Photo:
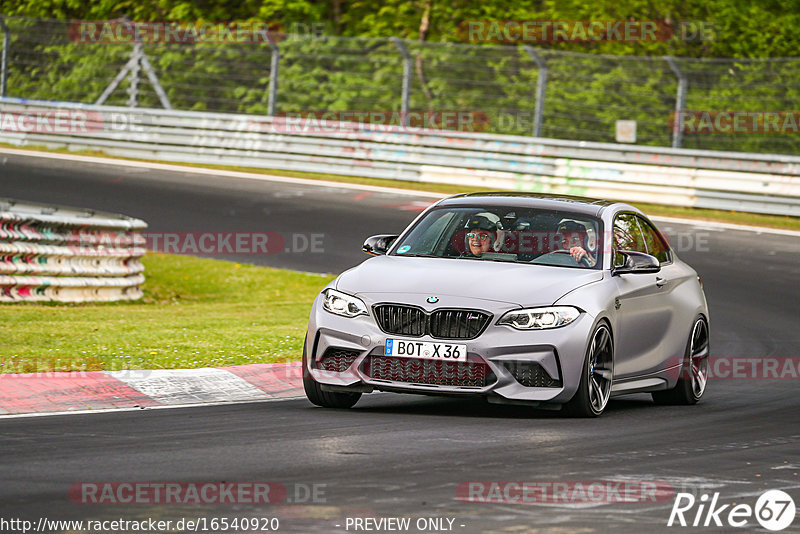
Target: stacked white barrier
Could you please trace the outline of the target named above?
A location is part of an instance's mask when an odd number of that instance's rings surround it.
[[[143,296],[140,286],[144,281],[144,268],[140,260],[145,252],[145,240],[139,232],[147,227],[144,221],[120,215],[0,199],[0,302],[19,301],[49,301],[72,302],[134,300]]]
[[[773,214],[800,216],[800,157],[794,156],[688,150],[636,145],[609,144],[478,133],[391,127],[376,125],[244,115],[114,107],[7,99],[0,99],[0,143],[100,150],[112,155],[179,162],[232,165],[464,185],[610,198],[628,201]],[[36,121],[44,115],[51,120]],[[53,117],[60,113],[60,123]]]

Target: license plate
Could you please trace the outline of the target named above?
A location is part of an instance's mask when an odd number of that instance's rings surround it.
[[[466,345],[445,343],[413,341],[409,340],[390,339],[386,339],[385,350],[385,355],[448,361],[467,361],[467,352]]]

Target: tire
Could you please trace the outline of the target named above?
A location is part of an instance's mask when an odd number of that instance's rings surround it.
[[[580,379],[578,390],[570,401],[564,405],[564,413],[569,416],[576,417],[596,417],[602,414],[606,407],[610,396],[613,379],[613,339],[609,326],[602,321],[594,330],[588,344]]]
[[[350,408],[356,404],[362,395],[361,393],[343,393],[324,391],[321,388],[320,384],[311,377],[307,366],[306,343],[304,342],[302,361],[303,371],[303,384],[306,395],[309,401],[318,406],[328,408],[336,408],[345,409]]]
[[[694,321],[689,337],[677,384],[671,390],[652,392],[652,398],[655,403],[661,405],[693,405],[697,403],[705,392],[708,376],[709,334],[708,324],[703,316],[697,316]]]

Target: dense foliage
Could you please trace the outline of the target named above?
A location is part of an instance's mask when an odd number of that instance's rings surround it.
[[[595,43],[590,46],[578,43],[561,43],[550,45],[556,48],[626,55],[672,55],[692,57],[733,57],[737,58],[792,57],[800,54],[800,0],[794,0],[641,0],[620,0],[601,2],[588,2],[584,0],[522,0],[511,2],[503,0],[333,0],[326,2],[307,0],[121,0],[4,0],[2,10],[5,14],[45,18],[105,20],[124,16],[138,21],[255,20],[279,21],[286,27],[322,23],[329,34],[345,36],[421,38],[430,41],[455,41],[459,39],[458,24],[470,20],[653,20],[677,28],[682,21],[705,21],[713,23],[713,38],[705,41],[688,42],[676,39],[665,42],[621,43],[617,42]]]
[[[582,1],[416,0],[331,0],[195,0],[4,0],[2,11],[17,18],[8,19],[11,32],[9,96],[94,102],[126,62],[132,47],[126,44],[87,44],[70,41],[66,19],[104,20],[122,17],[139,21],[270,21],[300,35],[280,42],[280,67],[277,104],[279,114],[307,110],[399,110],[403,58],[388,36],[402,37],[413,58],[411,110],[478,110],[489,115],[491,132],[530,134],[540,68],[520,46],[464,42],[463,21],[511,20],[604,21],[647,20],[674,31],[672,37],[651,41],[548,42],[535,44],[548,67],[543,136],[613,142],[615,120],[632,119],[638,122],[638,143],[669,145],[671,141],[670,115],[675,108],[677,77],[662,56],[673,55],[688,78],[686,109],[743,111],[794,110],[800,100],[800,60],[764,60],[800,56],[800,0],[747,2],[742,0],[623,0],[601,4]],[[144,49],[175,108],[266,114],[271,52],[267,44],[147,44]],[[683,147],[796,153],[798,134],[685,135]],[[155,92],[143,76],[138,99],[141,106],[160,107]],[[107,102],[124,106],[128,99],[125,81]],[[705,28],[703,37],[688,35],[698,28]]]

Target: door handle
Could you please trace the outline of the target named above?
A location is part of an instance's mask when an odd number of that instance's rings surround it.
[[[656,283],[657,287],[662,287],[665,285],[666,281],[665,279],[660,277],[656,277]]]

